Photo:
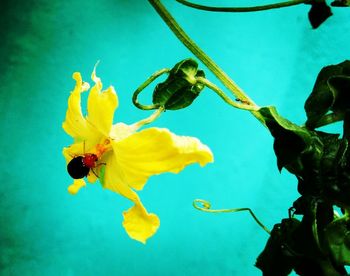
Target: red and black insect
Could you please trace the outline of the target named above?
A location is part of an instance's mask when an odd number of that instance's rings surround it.
[[[85,153],[85,141],[83,144],[83,154],[76,156],[72,156],[72,160],[67,164],[67,170],[70,176],[74,179],[80,179],[85,177],[89,174],[91,170],[96,177],[98,176],[93,169],[101,165],[106,165],[106,163],[97,163],[102,156],[108,149],[108,145],[110,144],[110,140],[105,140],[103,144],[96,144],[94,153]]]
[[[96,162],[98,161],[98,156],[95,154],[88,153],[83,155],[74,157],[68,164],[67,166],[67,170],[70,176],[74,179],[80,179],[85,177],[89,174],[90,170],[90,168],[93,172],[95,175],[95,173],[92,169],[96,167],[97,166]]]

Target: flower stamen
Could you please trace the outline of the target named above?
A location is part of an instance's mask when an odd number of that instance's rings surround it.
[[[96,147],[96,155],[99,160],[103,154],[113,149],[112,148],[112,147],[109,139],[105,139],[103,143],[101,144],[97,144]]]

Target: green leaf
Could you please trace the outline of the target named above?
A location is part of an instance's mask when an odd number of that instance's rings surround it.
[[[332,2],[331,5],[331,6],[340,7],[349,7],[350,5],[350,0],[336,0]]]
[[[345,216],[339,219],[335,220],[326,227],[325,232],[325,237],[328,247],[329,251],[334,262],[338,265],[350,265],[350,223],[349,218]]]
[[[311,4],[312,6],[308,14],[309,20],[311,24],[314,29],[318,28],[326,19],[332,15],[331,9],[327,4],[325,1],[315,0],[317,1],[311,1]]]
[[[288,275],[292,270],[294,266],[294,262],[293,241],[290,239],[293,233],[300,223],[297,219],[283,219],[282,222],[275,225],[264,249],[257,259],[255,266],[262,270],[264,275]]]
[[[264,275],[278,275],[280,276],[287,275],[293,270],[299,275],[346,275],[344,267],[340,265],[334,266],[330,259],[319,248],[315,239],[312,227],[313,219],[315,218],[305,218],[305,215],[301,222],[293,218],[283,219],[281,223],[276,224],[273,229],[270,237],[263,251],[257,259],[256,266],[261,269]]]
[[[325,66],[318,75],[314,86],[312,92],[305,103],[305,109],[307,116],[307,120],[306,124],[309,128],[314,129],[323,116],[327,114],[329,111],[340,112],[345,112],[345,110],[349,108],[349,105],[344,105],[344,100],[348,100],[350,91],[349,88],[350,66],[350,61],[347,60],[336,65]]]
[[[277,157],[277,166],[280,171],[284,167],[294,174],[300,174],[304,169],[304,163],[301,157],[306,154],[311,154],[308,158],[315,162],[319,162],[323,153],[323,145],[315,132],[309,130],[304,127],[301,127],[291,122],[279,115],[274,106],[260,108],[258,112],[263,116],[266,125],[275,139],[274,144],[274,150]]]
[[[164,107],[169,110],[175,110],[187,107],[197,98],[200,93],[204,88],[204,85],[196,80],[197,77],[205,77],[204,71],[198,70],[198,66],[197,62],[192,59],[185,59],[174,66],[171,70],[167,79],[163,82],[158,84],[155,89],[153,93],[153,104],[158,104]]]
[[[322,191],[329,201],[332,201],[340,207],[345,208],[350,208],[350,149],[348,139],[342,138],[327,147],[331,149],[326,152],[327,154],[324,159],[325,159],[327,163],[322,172],[324,176],[324,181],[325,185]]]
[[[333,77],[328,78],[328,85],[333,95],[335,95],[335,99],[331,108],[332,111],[337,112],[345,112],[345,111],[350,109],[350,76],[337,76]]]

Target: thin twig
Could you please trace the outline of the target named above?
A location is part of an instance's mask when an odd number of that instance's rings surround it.
[[[216,7],[197,4],[184,0],[175,0],[178,2],[186,6],[197,9],[206,11],[217,12],[252,12],[281,8],[296,5],[306,3],[309,1],[305,0],[295,0],[283,2],[264,5],[247,7]]]
[[[266,232],[270,235],[271,233],[271,231],[261,222],[250,208],[241,208],[221,209],[211,209],[211,205],[208,201],[200,199],[197,199],[193,201],[193,207],[201,211],[212,213],[231,213],[244,211],[248,211],[253,218],[260,227]],[[197,205],[199,204],[203,205],[201,206]]]

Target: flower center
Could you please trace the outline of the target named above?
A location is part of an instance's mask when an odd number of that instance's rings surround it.
[[[109,139],[105,139],[101,144],[97,144],[96,147],[96,155],[99,160],[103,154],[111,150],[112,148],[111,143]]]

